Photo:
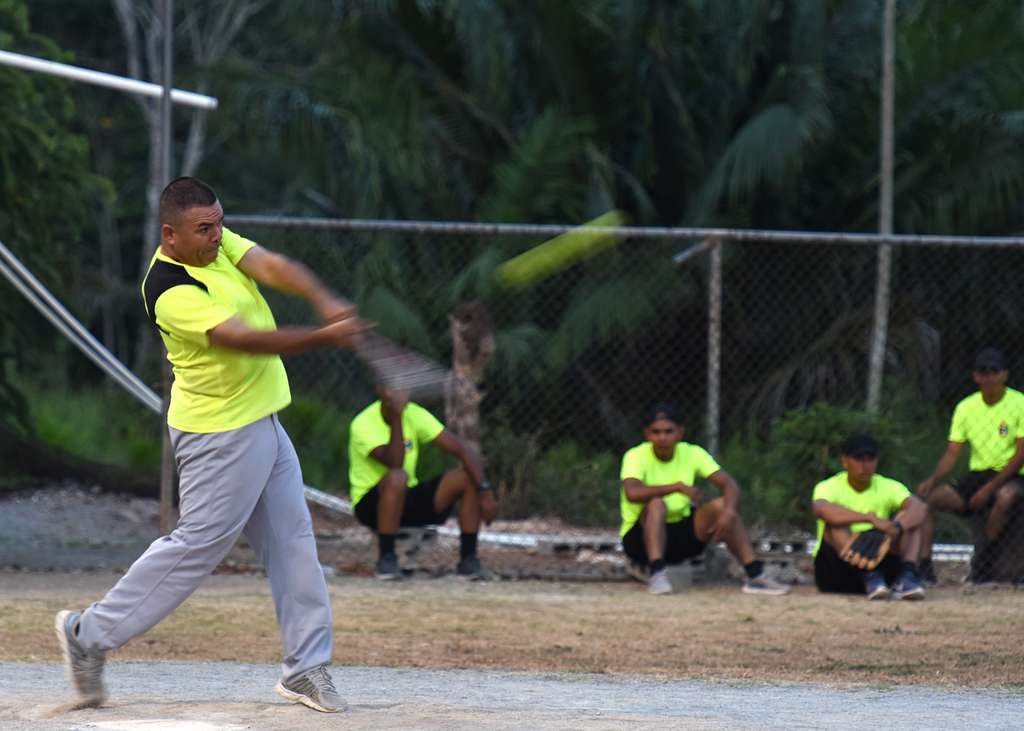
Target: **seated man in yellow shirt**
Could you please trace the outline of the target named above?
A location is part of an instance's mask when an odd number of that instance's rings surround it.
[[[399,579],[402,575],[395,549],[395,539],[400,526],[420,526],[444,523],[459,499],[460,557],[456,574],[467,579],[483,579],[487,576],[477,556],[477,538],[481,518],[488,523],[496,516],[497,506],[490,483],[485,479],[481,457],[420,405],[408,401],[408,395],[377,386],[378,399],[352,419],[349,436],[349,470],[350,492],[356,518],[378,534],[379,557],[376,567],[376,577],[383,580]],[[420,446],[432,442],[458,459],[463,467],[423,482],[418,481],[417,466]]]
[[[932,510],[924,526],[921,558],[922,572],[926,579],[935,581],[931,561],[935,511],[950,511],[966,516],[979,511],[984,517],[984,531],[986,540],[972,558],[969,581],[977,582],[987,581],[995,564],[998,542],[1011,517],[1011,511],[1024,492],[1024,394],[1007,386],[1008,366],[1005,355],[999,349],[987,348],[978,353],[971,373],[980,390],[962,400],[954,410],[946,449],[932,473],[917,487],[917,493]],[[965,443],[970,445],[969,472],[951,485],[943,480],[954,469]]]
[[[875,439],[869,434],[853,434],[842,445],[841,463],[844,470],[816,485],[813,494],[813,511],[817,519],[817,543],[814,553],[815,582],[820,592],[863,594],[870,600],[886,599],[891,595],[898,599],[917,600],[925,598],[915,563],[921,547],[921,529],[928,512],[927,504],[912,495],[903,483],[876,474],[879,448]],[[842,559],[841,555],[852,535],[874,529],[890,537],[890,549],[874,570],[859,569]]]
[[[682,441],[684,429],[674,405],[662,403],[654,408],[644,434],[646,441],[626,452],[622,461],[620,503],[621,518],[620,534],[625,554],[635,563],[649,568],[648,589],[652,594],[667,594],[673,591],[666,567],[701,554],[710,540],[724,541],[730,551],[743,567],[747,576],[743,589],[745,593],[780,595],[788,593],[789,587],[779,583],[764,574],[763,562],[756,560],[745,528],[737,512],[740,489],[734,479],[702,448]],[[722,496],[702,505],[702,494],[695,486],[695,479],[706,479],[723,492]]]

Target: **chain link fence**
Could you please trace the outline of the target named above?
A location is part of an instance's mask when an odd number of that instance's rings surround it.
[[[504,576],[619,576],[625,573],[617,540],[620,457],[641,440],[646,412],[655,401],[676,401],[685,417],[688,440],[707,446],[743,488],[741,511],[761,556],[806,570],[814,520],[809,499],[815,483],[840,470],[838,446],[851,431],[872,431],[882,445],[878,471],[914,488],[933,471],[945,450],[954,406],[977,389],[971,372],[976,354],[988,345],[1007,354],[1010,386],[1015,384],[1024,339],[1018,266],[1024,257],[1021,240],[896,237],[881,407],[873,414],[866,410],[877,273],[877,236],[716,230],[626,229],[616,246],[523,288],[502,289],[493,274],[500,263],[568,229],[561,227],[277,219],[235,216],[227,221],[236,232],[305,262],[332,287],[354,298],[384,334],[443,363],[451,363],[454,337],[495,341],[479,383],[480,444],[502,508],[481,547],[482,559]],[[347,499],[346,439],[351,418],[374,399],[370,376],[350,352],[322,350],[286,359],[295,402],[282,416],[299,451],[308,485]],[[934,527],[940,577],[1018,582],[1024,574],[1024,531],[1012,481],[966,518],[945,506]],[[323,507],[319,527],[329,562],[345,571],[370,573],[376,555],[371,532]],[[456,560],[458,531],[454,521],[436,531],[411,533],[404,552],[428,572],[448,571]],[[105,329],[89,302],[115,296],[138,304],[116,284],[92,279],[89,286],[56,293],[98,333]],[[312,323],[312,314],[302,301],[267,293],[279,324]],[[428,450],[421,459],[421,477],[449,468],[444,455]],[[949,482],[977,470],[968,462],[974,447],[963,450],[950,471]],[[471,302],[477,327],[455,337],[453,327]],[[1010,417],[990,438],[1013,441],[1018,425]],[[449,423],[445,402],[422,404]],[[993,523],[989,519],[997,502],[1004,516]]]
[[[487,313],[496,346],[481,383],[482,449],[502,506],[498,529],[529,533],[512,551],[529,557],[507,572],[520,575],[542,566],[539,556],[594,560],[603,574],[622,567],[606,555],[615,551],[621,453],[640,441],[646,412],[655,401],[675,400],[686,417],[687,438],[708,447],[744,488],[743,514],[765,557],[804,556],[813,519],[809,498],[814,483],[840,470],[838,446],[851,430],[871,430],[884,446],[878,471],[915,489],[944,453],[954,404],[974,390],[971,366],[976,352],[990,344],[1004,349],[1010,358],[1012,384],[1015,347],[1024,337],[1015,299],[1014,265],[1024,254],[1015,240],[903,237],[895,253],[881,408],[874,414],[865,410],[877,277],[877,238],[827,234],[631,229],[614,248],[523,289],[506,291],[494,282],[499,263],[566,230],[562,227],[235,218],[228,221],[242,234],[310,263],[330,285],[353,296],[384,333],[445,363],[452,357],[452,320],[461,305],[477,301]],[[345,353],[322,352],[289,359],[298,416],[331,422],[329,441],[320,441],[299,417],[291,428],[315,474],[310,482],[343,496],[347,492],[344,447],[349,418],[374,399],[368,375]],[[964,556],[961,544],[986,544],[983,510],[966,519],[943,511],[935,530],[939,558]],[[1016,582],[1024,573],[1014,509],[999,550],[973,576]],[[300,303],[282,298],[272,302],[281,322],[305,321],[310,315]],[[422,469],[438,472],[446,466],[438,455],[428,456]],[[441,420],[447,420],[444,403],[426,403]],[[969,471],[964,457],[951,472],[951,479]],[[950,576],[964,573],[967,567],[942,563]],[[365,568],[372,564],[372,550],[365,550]]]

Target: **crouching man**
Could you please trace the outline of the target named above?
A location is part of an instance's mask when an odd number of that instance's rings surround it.
[[[622,460],[620,506],[622,519],[620,533],[625,554],[635,563],[649,569],[648,590],[653,594],[668,594],[673,590],[665,567],[700,555],[711,540],[722,541],[743,567],[747,577],[742,591],[753,594],[780,595],[789,593],[789,588],[765,575],[763,563],[755,558],[746,530],[737,512],[740,490],[735,480],[701,447],[683,441],[684,429],[673,405],[660,404],[652,410],[651,417],[644,431],[645,441],[627,452]],[[704,504],[695,479],[708,479],[723,495]]]

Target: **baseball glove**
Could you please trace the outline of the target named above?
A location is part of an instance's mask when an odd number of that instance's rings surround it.
[[[875,569],[885,556],[890,547],[891,539],[888,535],[878,529],[872,529],[867,531],[853,534],[847,542],[840,553],[842,559],[856,568],[870,570]]]

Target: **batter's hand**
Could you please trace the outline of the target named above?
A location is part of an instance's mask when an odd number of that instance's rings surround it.
[[[353,316],[328,323],[319,329],[328,337],[329,341],[341,347],[353,347],[364,333],[373,328],[375,324]]]
[[[316,303],[316,310],[322,322],[327,323],[331,323],[351,318],[357,315],[357,308],[353,303],[342,297],[335,295],[329,295]]]

